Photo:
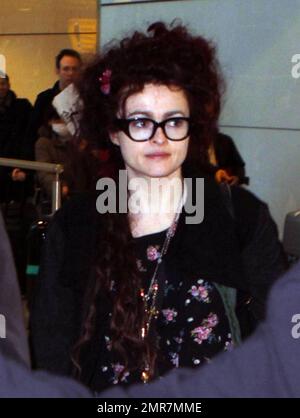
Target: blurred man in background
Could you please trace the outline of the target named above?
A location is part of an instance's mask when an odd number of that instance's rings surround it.
[[[55,60],[56,72],[58,79],[54,85],[54,86],[38,94],[35,103],[28,133],[31,144],[31,156],[34,160],[34,144],[38,137],[38,131],[42,124],[43,124],[45,112],[50,106],[55,96],[57,95],[72,83],[76,81],[79,75],[82,62],[80,54],[76,51],[72,49],[64,49],[60,51]]]

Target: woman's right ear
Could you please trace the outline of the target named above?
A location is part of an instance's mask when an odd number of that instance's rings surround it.
[[[110,139],[113,144],[118,146],[120,145],[119,138],[119,132],[110,132],[109,135]]]

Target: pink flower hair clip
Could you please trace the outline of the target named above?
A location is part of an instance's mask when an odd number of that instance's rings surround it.
[[[109,95],[111,90],[111,79],[112,71],[108,69],[102,73],[101,77],[99,77],[100,87],[101,92],[105,95]]]

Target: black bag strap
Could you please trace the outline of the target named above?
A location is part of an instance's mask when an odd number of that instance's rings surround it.
[[[253,310],[254,304],[259,303],[250,293],[238,291],[236,295],[236,312],[240,322],[242,337],[243,338],[251,334],[256,327],[259,321]],[[231,187],[226,183],[221,183],[220,188],[224,203],[227,209],[234,220],[236,220],[235,212],[232,197]],[[238,232],[239,233],[238,229],[235,224],[235,232],[239,240]]]
[[[220,190],[222,195],[223,201],[228,211],[233,219],[235,219],[235,212],[233,203],[232,199],[232,195],[231,188],[229,184],[225,182],[221,182],[219,186],[220,186]]]

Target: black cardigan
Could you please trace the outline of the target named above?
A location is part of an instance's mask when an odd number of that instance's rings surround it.
[[[283,270],[283,259],[275,225],[268,212],[267,206],[246,190],[234,187],[232,195],[236,212],[234,221],[226,208],[218,187],[213,181],[205,178],[205,206],[204,221],[197,225],[189,225],[184,223],[185,213],[181,216],[177,230],[165,259],[167,274],[182,274],[185,278],[200,274],[205,280],[209,280],[244,291],[249,292],[260,299],[265,299],[266,290]],[[101,231],[102,216],[96,212],[95,196],[81,196],[66,203],[62,209],[56,213],[50,226],[42,260],[39,281],[33,305],[31,318],[33,349],[37,367],[46,369],[56,373],[70,375],[72,366],[70,358],[70,350],[79,337],[83,308],[83,302],[86,284],[93,274],[96,242],[96,231]],[[87,384],[95,365],[97,352],[101,349],[93,339],[88,349],[86,360],[82,365],[82,380]],[[105,313],[108,302],[104,299],[101,303],[98,318],[101,322],[101,310]],[[246,269],[243,265],[243,254],[246,254]],[[264,225],[260,224],[264,213]],[[259,239],[259,246],[255,241],[257,235]],[[243,245],[242,255],[240,249]]]

